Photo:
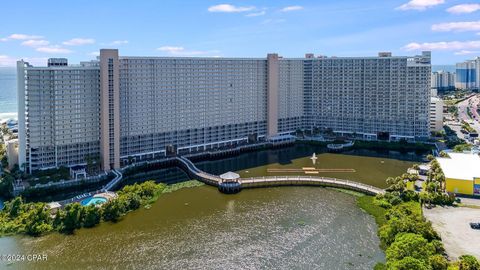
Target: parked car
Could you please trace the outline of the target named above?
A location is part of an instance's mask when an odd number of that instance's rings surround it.
[[[480,223],[476,223],[472,222],[471,224],[470,222],[470,226],[472,229],[476,229],[480,230]]]

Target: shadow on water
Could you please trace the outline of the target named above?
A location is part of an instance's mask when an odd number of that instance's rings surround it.
[[[284,148],[267,150],[242,154],[232,157],[219,160],[196,162],[198,168],[210,173],[219,174],[229,171],[239,171],[265,165],[277,163],[281,165],[288,165],[292,164],[293,160],[310,156],[314,153],[318,155],[321,154],[328,153],[327,149],[323,146],[319,146],[303,144],[296,144],[292,146]],[[403,153],[395,151],[377,151],[362,149],[357,149],[340,152],[338,155],[359,156],[394,159],[405,161],[417,162],[421,162],[423,158],[423,155],[419,155],[414,152],[409,152]]]
[[[198,168],[207,172],[218,175],[229,171],[243,171],[258,167],[276,163],[282,166],[293,166],[294,160],[309,157],[314,153],[319,155],[328,153],[327,149],[323,146],[304,144],[295,144],[295,145],[287,147],[245,153],[230,157],[218,159],[194,161]],[[190,180],[189,176],[180,169],[176,167],[160,167],[152,170],[139,172],[132,175],[125,176],[123,180],[114,190],[118,190],[122,188],[126,185],[143,182],[149,180],[153,180],[158,183],[162,183],[171,184]],[[353,156],[382,158],[414,162],[421,162],[423,157],[413,152],[404,153],[393,151],[377,151],[361,149],[354,149],[335,154],[335,158],[340,165],[344,161],[342,157],[348,158]],[[29,197],[29,201],[50,201],[67,199],[82,193],[94,191],[100,188],[102,185],[95,184],[84,186],[80,189],[76,188],[59,192],[50,192],[46,194],[37,193]]]

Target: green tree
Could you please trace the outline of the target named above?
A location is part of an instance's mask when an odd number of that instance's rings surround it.
[[[14,218],[15,218],[21,213],[23,204],[23,201],[21,197],[17,197],[5,204],[5,211],[8,212],[9,217],[13,219]]]
[[[441,240],[437,239],[433,240],[432,239],[431,243],[434,247],[435,249],[435,253],[438,254],[443,254],[445,253],[445,249]]]
[[[139,195],[134,193],[135,194],[123,195],[121,199],[123,199],[125,202],[125,206],[127,210],[134,210],[138,209],[141,205],[142,204],[142,200],[140,196]]]
[[[443,151],[440,151],[439,156],[441,157],[445,157],[443,158],[448,157],[449,157],[447,153]]]
[[[100,223],[101,217],[101,212],[100,208],[95,206],[96,205],[92,205],[85,207],[84,212],[85,210],[85,216],[83,226],[87,228],[93,227]]]
[[[480,264],[477,259],[473,256],[469,255],[463,255],[459,257],[459,270],[480,270]]]
[[[433,270],[447,270],[448,266],[448,262],[444,256],[437,254],[436,255],[430,256],[428,260],[429,260],[429,263],[432,269]]]
[[[425,239],[422,235],[411,233],[403,233],[396,236],[395,241],[387,248],[386,253],[387,260],[390,261],[402,260],[403,258],[410,257],[420,260],[426,260],[429,256],[434,254],[435,250],[434,246]]]
[[[62,221],[62,231],[68,234],[72,234],[73,233],[75,229],[81,228],[83,222],[84,216],[84,207],[83,207],[78,203],[74,203],[72,204],[68,204],[65,208],[64,212],[65,214]]]
[[[427,263],[425,261],[410,257],[409,256],[404,258],[403,259],[394,261],[388,264],[388,269],[395,270],[429,270],[431,269]]]
[[[121,216],[125,213],[125,206],[123,201],[119,198],[118,198],[104,204],[102,216],[105,221],[117,222]]]
[[[25,223],[25,233],[32,236],[38,236],[44,233],[51,231],[53,228],[51,224],[51,219],[49,211],[44,203],[38,203],[30,205],[31,209],[27,213],[24,221]]]
[[[3,178],[1,175],[0,178],[0,196],[6,197],[7,198],[11,197],[11,196],[13,189],[14,177],[7,173],[4,173]]]

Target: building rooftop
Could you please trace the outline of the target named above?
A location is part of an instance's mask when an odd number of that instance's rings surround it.
[[[451,158],[437,158],[446,178],[458,179],[463,180],[474,180],[474,178],[480,178],[480,158],[477,154],[455,153],[447,153]]]
[[[232,172],[229,172],[225,173],[221,175],[220,176],[221,179],[228,180],[235,180],[241,177],[240,176],[240,175],[236,173]]]

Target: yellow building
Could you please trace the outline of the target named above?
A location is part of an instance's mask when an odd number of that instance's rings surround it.
[[[446,181],[446,190],[451,193],[470,195],[480,195],[480,157],[476,154],[452,153],[448,153],[449,158],[437,158],[437,160],[444,173]]]

